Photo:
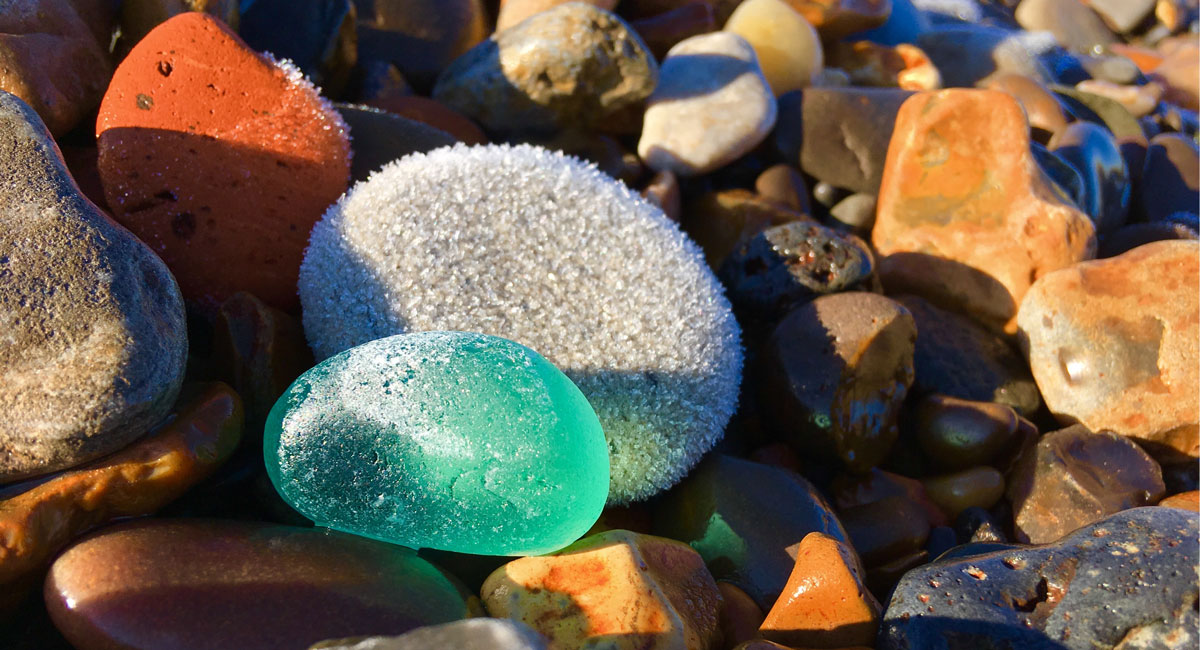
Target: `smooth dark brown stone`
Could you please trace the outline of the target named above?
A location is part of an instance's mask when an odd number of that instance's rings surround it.
[[[1003,475],[993,467],[979,466],[954,473],[926,478],[922,482],[931,501],[937,504],[948,517],[955,517],[965,509],[971,507],[988,508],[996,504],[1004,494],[1005,483]]]
[[[829,488],[835,506],[839,511],[844,509],[876,502],[886,498],[895,496],[902,497],[918,505],[932,526],[941,526],[949,523],[947,517],[930,499],[923,484],[918,480],[876,468],[872,468],[868,473],[859,475],[843,473],[834,478]]]
[[[811,209],[808,189],[800,172],[793,166],[783,163],[779,163],[768,168],[755,179],[755,190],[763,197],[781,204],[791,209],[804,214],[811,214]]]
[[[1018,416],[1011,407],[993,402],[980,402],[933,394],[920,401],[914,413],[916,438],[925,454],[937,465],[949,471],[989,463],[1012,444],[1018,427]]]
[[[866,566],[871,567],[881,566],[891,561],[922,549],[928,537],[931,527],[920,506],[906,498],[897,496],[887,498],[867,504],[839,510],[839,518],[850,537],[851,542]]]
[[[682,228],[700,245],[711,268],[719,269],[728,256],[738,247],[748,242],[766,228],[801,220],[809,221],[805,215],[744,189],[732,189],[708,192],[688,202],[684,205]]]
[[[301,648],[325,639],[380,634],[400,634],[422,626],[459,620],[474,613],[459,582],[406,548],[322,529],[307,529],[256,523],[192,519],[139,521],[109,528],[68,548],[53,565],[45,582],[45,601],[55,624],[78,650],[138,649],[153,650],[205,650]]]

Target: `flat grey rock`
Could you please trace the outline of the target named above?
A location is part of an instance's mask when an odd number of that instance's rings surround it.
[[[187,346],[183,302],[175,280],[161,260],[144,244],[87,200],[70,176],[55,143],[36,113],[16,96],[0,91],[0,413],[0,483],[73,466],[117,450],[140,436],[167,414],[183,380]]]

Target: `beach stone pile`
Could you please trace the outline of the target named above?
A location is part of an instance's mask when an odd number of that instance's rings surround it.
[[[0,647],[16,650],[318,650],[719,650],[1060,648],[1195,648],[1200,630],[1200,5],[1180,0],[0,0],[0,477]]]

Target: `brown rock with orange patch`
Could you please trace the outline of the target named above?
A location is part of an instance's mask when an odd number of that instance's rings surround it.
[[[6,486],[0,493],[0,585],[10,585],[42,568],[61,548],[84,532],[117,519],[152,514],[211,473],[227,459],[240,439],[243,423],[242,402],[229,386],[218,383],[202,388],[198,395],[172,414],[173,419],[159,431],[121,451],[77,469],[49,477]]]
[[[879,604],[868,590],[863,581],[864,572],[854,551],[842,542],[815,531],[804,538],[797,551],[795,566],[782,595],[767,615],[760,629],[765,638],[791,646],[832,647],[873,644],[882,612]]]
[[[0,89],[16,95],[32,107],[56,137],[68,131],[99,103],[112,71],[107,39],[113,20],[112,3],[101,0],[50,1],[46,0],[15,0],[5,3],[0,11]]]
[[[787,0],[790,6],[804,16],[806,20],[816,28],[824,41],[836,41],[848,35],[880,26],[887,20],[891,10],[891,0]]]
[[[1162,462],[1194,461],[1200,454],[1200,279],[1200,244],[1192,239],[1150,243],[1113,258],[1084,263],[1048,275],[1036,282],[1022,304],[1017,321],[1034,376],[1050,411],[1064,423],[1079,422],[1094,430],[1108,429],[1136,440]]]
[[[915,293],[946,308],[971,315],[993,329],[1013,333],[1018,304],[1035,280],[1050,272],[1095,256],[1095,232],[1089,218],[1060,196],[1033,158],[1025,116],[1018,102],[1006,93],[986,90],[954,89],[916,95],[906,100],[897,117],[881,185],[873,241],[880,255],[879,274],[889,292]]]
[[[347,188],[350,158],[348,138],[340,117],[295,70],[286,69],[252,51],[219,21],[203,13],[183,13],[163,23],[142,40],[119,67],[101,105],[97,128],[100,154],[99,169],[108,202],[118,220],[150,245],[173,270],[184,294],[211,312],[235,291],[248,290],[272,306],[287,310],[297,307],[296,286],[299,266],[312,224]]]
[[[517,559],[498,569],[484,582],[481,593],[487,611],[491,616],[513,618],[529,625],[549,638],[551,649],[598,647],[616,650],[697,649],[715,648],[719,642],[718,613],[722,601],[714,580],[700,556],[686,544],[672,540],[620,530],[613,530],[586,538],[552,555]]]

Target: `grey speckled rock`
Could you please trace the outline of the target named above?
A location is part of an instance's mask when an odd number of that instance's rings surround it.
[[[679,42],[669,50],[663,62],[661,82],[648,101],[638,151],[639,156],[655,171],[669,170],[682,177],[710,172],[753,150],[771,131],[777,116],[776,99],[762,72],[755,52],[743,38],[731,32],[714,32],[691,37]]]
[[[440,75],[433,91],[433,98],[474,119],[493,133],[552,130],[556,127],[576,126],[585,127],[603,126],[608,130],[625,130],[614,117],[628,109],[633,109],[655,89],[658,71],[656,61],[640,37],[617,15],[582,2],[572,2],[544,11],[496,34],[453,61]]]
[[[325,641],[311,646],[309,650],[430,650],[435,648],[450,650],[547,650],[546,639],[525,624],[514,620],[487,618],[476,618],[420,628],[399,636]]]
[[[1004,549],[941,560],[908,572],[897,587],[886,612],[877,645],[882,650],[1002,650],[1054,650],[1119,648],[1123,650],[1193,648],[1197,645],[1198,555],[1198,514],[1175,508],[1149,507],[1125,510],[1046,546]]]
[[[0,483],[68,467],[116,450],[140,436],[168,412],[183,378],[187,344],[183,305],[178,286],[162,261],[146,246],[87,200],[70,176],[54,142],[34,110],[13,95],[0,91],[0,414]]]

